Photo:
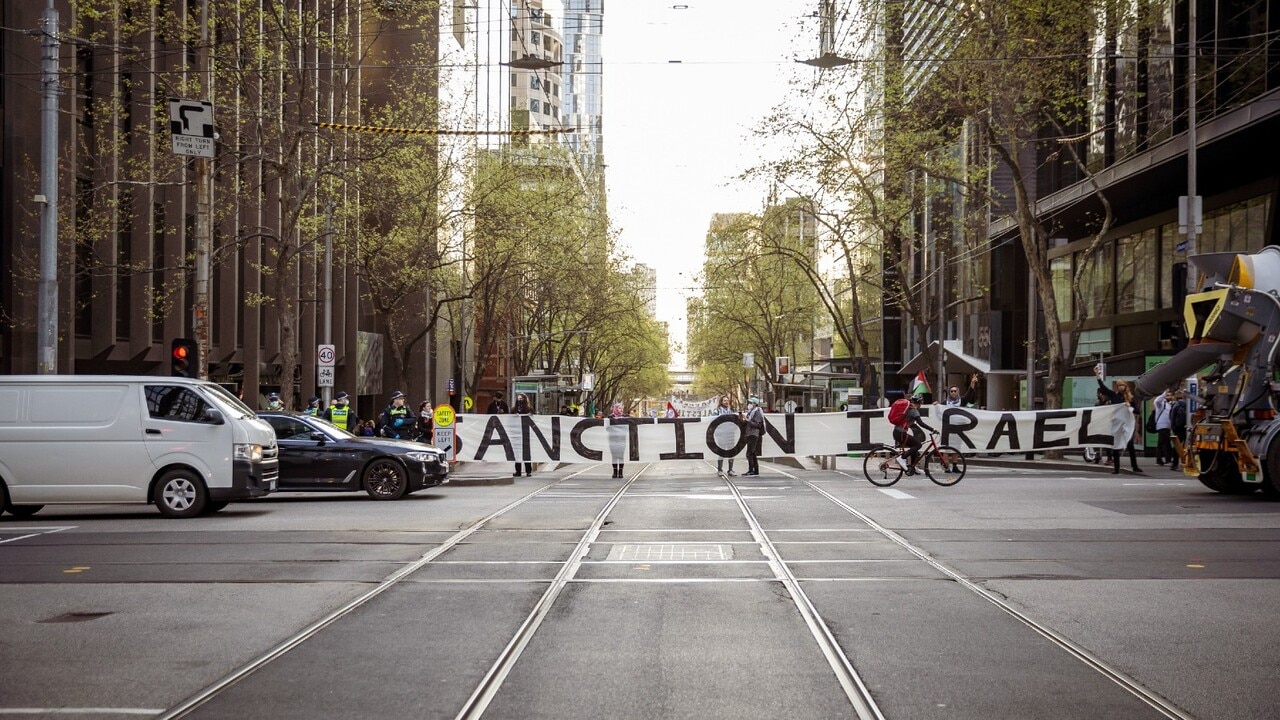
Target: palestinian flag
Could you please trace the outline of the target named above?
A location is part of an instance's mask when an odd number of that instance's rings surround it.
[[[910,389],[908,395],[923,395],[931,393],[924,371],[919,371],[913,381]]]

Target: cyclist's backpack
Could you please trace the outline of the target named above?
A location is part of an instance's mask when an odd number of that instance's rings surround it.
[[[889,409],[887,418],[892,425],[904,428],[908,426],[909,422],[907,418],[907,413],[910,408],[910,402],[906,399],[899,399],[894,402]]]

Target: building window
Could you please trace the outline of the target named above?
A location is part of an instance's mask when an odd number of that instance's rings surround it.
[[[518,85],[518,81],[517,76],[513,73],[511,76],[511,86],[513,87],[517,87]]]
[[[1175,289],[1172,279],[1175,265],[1186,265],[1185,236],[1179,233],[1177,223],[1170,223],[1160,227],[1160,251],[1159,266],[1154,271],[1164,280],[1160,290],[1161,308],[1175,308],[1175,293],[1181,293],[1183,288]]]
[[[1087,317],[1094,318],[1113,313],[1113,247],[1109,244],[1103,244],[1090,258],[1081,253],[1076,253],[1075,263],[1084,263],[1080,278],[1080,290],[1084,300]]]
[[[538,99],[530,99],[529,104],[529,108],[531,112],[536,113],[541,113],[541,105]]]
[[[1056,300],[1058,318],[1060,322],[1068,322],[1073,318],[1072,289],[1072,264],[1070,256],[1063,256],[1050,260],[1050,272]]]
[[[532,31],[530,35],[530,42],[531,46],[535,49],[541,44],[541,40],[542,36],[540,32],[536,31]]]
[[[1116,275],[1116,313],[1141,312],[1156,309],[1156,276],[1163,270],[1151,260],[1156,257],[1156,229],[1152,228],[1140,233],[1122,238],[1117,241]]]
[[[541,82],[537,75],[530,74],[530,88],[536,90],[541,88]]]

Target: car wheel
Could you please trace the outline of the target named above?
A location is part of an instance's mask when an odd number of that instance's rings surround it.
[[[175,469],[164,474],[154,486],[153,500],[163,516],[171,518],[187,518],[194,517],[202,513],[208,503],[207,491],[201,479],[191,471],[183,469]]]
[[[41,510],[45,505],[8,505],[8,511],[16,517],[23,518],[32,516]]]
[[[407,478],[404,470],[396,461],[385,458],[380,458],[369,464],[364,473],[363,478],[364,487],[369,496],[376,500],[397,500],[405,494],[407,487]]]

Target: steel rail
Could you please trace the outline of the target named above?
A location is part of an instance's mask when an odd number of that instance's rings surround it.
[[[760,545],[777,579],[786,587],[802,617],[813,635],[860,720],[885,720],[870,692],[811,601],[763,529],[735,483],[727,478],[723,479],[729,487],[748,522],[752,535]]]
[[[170,720],[183,717],[207,702],[217,695],[298,646],[322,630],[384,592],[460,543],[490,522],[555,486],[595,467],[590,466],[545,485],[474,523],[450,537],[415,560],[398,569],[369,590],[320,618],[247,663],[165,711],[155,720]]]
[[[1194,720],[1193,716],[1186,713],[1172,703],[1138,681],[1051,628],[1038,622],[1015,608],[997,595],[945,565],[895,532],[881,525],[866,515],[810,481],[797,478],[784,471],[778,472],[804,483],[836,505],[857,518],[882,535],[957,583],[986,600],[1133,695],[1166,717],[1178,720]]]
[[[457,720],[474,720],[482,717],[516,662],[550,611],[554,602],[580,569],[583,560],[596,540],[606,518],[628,489],[650,465],[646,464],[619,488],[597,515],[551,583],[479,684],[457,714]]]

